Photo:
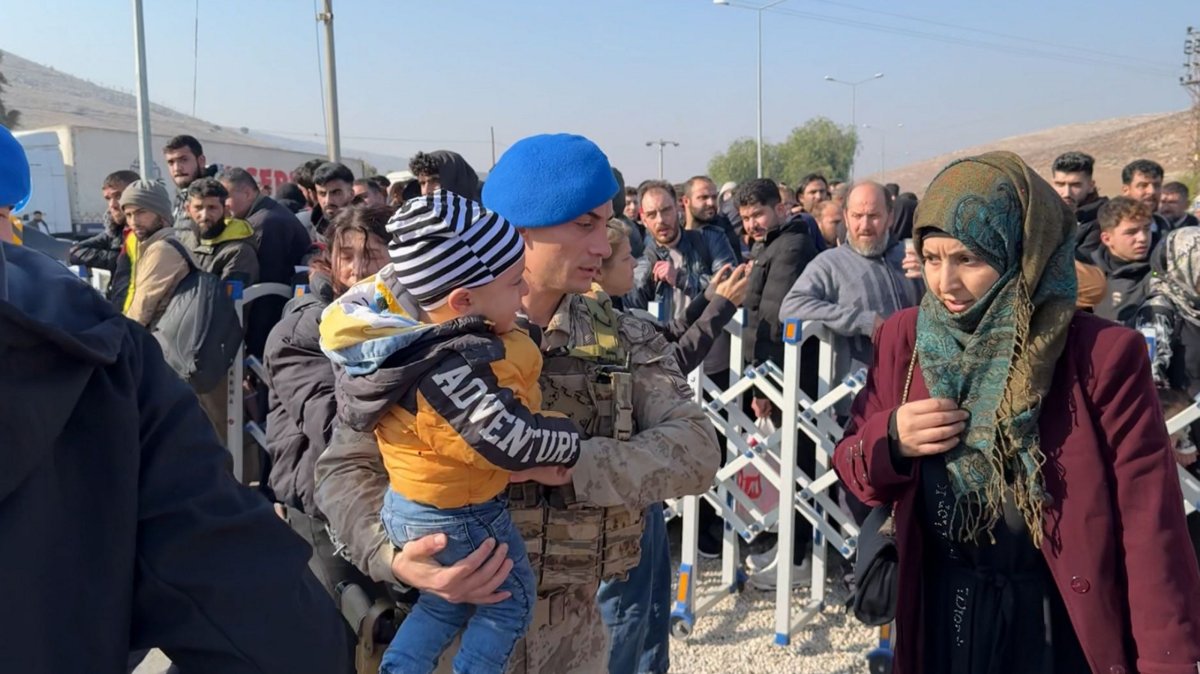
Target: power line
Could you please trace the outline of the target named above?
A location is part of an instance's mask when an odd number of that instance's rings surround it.
[[[809,1],[823,4],[916,22],[999,37],[1057,49],[1068,49],[1074,52],[1086,52],[1095,54],[1113,60],[1112,52],[1079,46],[1059,44],[1022,36],[956,24],[877,9],[848,4],[831,0],[809,0]],[[1172,64],[1131,56],[1125,56],[1120,60],[1135,61],[1159,68],[1169,68]]]
[[[982,48],[1004,53],[1090,65],[1099,65],[1135,71],[1147,74],[1162,75],[1172,71],[1166,68],[1152,68],[1126,63],[1108,61],[1071,54],[1056,53],[1024,47],[958,38],[941,34],[918,31],[856,20],[785,9],[772,9],[771,12],[819,22],[830,23],[887,33],[936,41],[955,45]]]
[[[491,144],[491,139],[444,139],[410,138],[379,136],[363,136],[343,135],[343,138],[355,140],[365,140],[385,142],[417,143],[430,144]],[[307,137],[320,137],[319,133],[311,132],[289,131],[256,128],[255,130],[260,132],[284,136]]]
[[[325,84],[321,48],[319,22],[314,22],[314,41],[319,82],[320,84],[322,120],[323,120],[323,128],[328,129],[328,122],[326,110]],[[317,4],[318,0],[313,0],[313,10],[314,16],[320,16],[320,10]],[[320,137],[317,133],[312,135]]]

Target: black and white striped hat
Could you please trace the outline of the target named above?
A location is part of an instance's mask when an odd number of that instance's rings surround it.
[[[491,282],[520,259],[524,251],[524,242],[514,226],[498,214],[467,198],[444,189],[407,201],[390,220],[386,228],[391,236],[389,251],[396,277],[426,310],[441,307],[453,289],[477,287]]]

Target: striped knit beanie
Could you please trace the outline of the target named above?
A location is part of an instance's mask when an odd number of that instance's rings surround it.
[[[498,214],[467,198],[445,190],[407,201],[388,223],[387,230],[391,236],[389,251],[396,277],[426,311],[443,305],[453,289],[479,287],[492,281],[523,257],[524,242],[514,226]]]

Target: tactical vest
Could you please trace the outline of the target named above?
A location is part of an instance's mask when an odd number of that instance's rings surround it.
[[[567,587],[583,584],[598,585],[601,580],[623,579],[640,561],[640,540],[643,528],[643,513],[623,507],[599,508],[577,504],[572,486],[548,488],[535,483],[512,484],[509,493],[511,515],[526,544],[531,564],[538,578],[539,595],[552,598]],[[586,437],[610,437],[627,441],[635,431],[632,400],[632,377],[625,352],[620,345],[617,332],[617,315],[607,298],[580,296],[570,300],[585,303],[596,343],[574,345],[545,354],[541,379],[544,408],[563,413],[580,425]],[[553,606],[548,620],[553,623]],[[580,319],[573,311],[572,321]]]

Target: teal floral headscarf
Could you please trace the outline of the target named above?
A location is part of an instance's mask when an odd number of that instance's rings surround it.
[[[995,152],[950,163],[932,182],[915,215],[915,245],[919,254],[932,229],[955,238],[999,272],[1000,278],[986,294],[961,314],[950,313],[936,296],[928,292],[921,303],[917,324],[916,351],[925,383],[932,396],[954,400],[971,414],[959,445],[945,456],[955,503],[954,522],[959,523],[961,540],[977,541],[990,533],[1002,516],[1006,489],[1011,488],[1016,507],[1022,513],[1036,546],[1041,544],[1043,484],[1040,468],[1044,462],[1038,427],[1042,398],[1048,393],[1075,309],[1077,285],[1074,267],[1075,220],[1052,188],[1013,153]]]

